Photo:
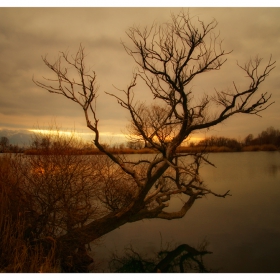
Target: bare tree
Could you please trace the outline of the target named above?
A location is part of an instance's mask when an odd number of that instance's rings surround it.
[[[138,67],[129,86],[118,94],[106,93],[118,101],[121,106],[130,113],[131,121],[130,128],[131,138],[144,142],[155,151],[154,156],[133,162],[121,155],[113,155],[100,141],[100,134],[95,107],[97,89],[95,72],[86,71],[84,49],[81,45],[75,56],[71,56],[62,51],[58,60],[54,63],[50,63],[47,58],[43,56],[43,62],[56,76],[51,79],[45,78],[45,82],[33,80],[36,85],[52,93],[62,95],[79,105],[83,110],[87,126],[94,134],[94,144],[102,152],[110,158],[124,178],[106,189],[100,195],[101,200],[107,205],[108,212],[81,227],[72,229],[59,238],[60,245],[66,250],[78,248],[80,244],[86,244],[127,223],[147,219],[159,218],[168,220],[182,218],[197,199],[209,194],[225,198],[229,193],[218,194],[205,187],[199,175],[199,169],[202,163],[209,163],[204,153],[193,153],[179,154],[175,151],[193,132],[214,126],[236,114],[253,114],[257,115],[271,105],[269,93],[258,93],[258,88],[265,80],[276,64],[270,59],[262,69],[260,59],[251,60],[244,66],[239,66],[248,75],[248,86],[240,90],[235,82],[231,91],[217,91],[212,95],[198,96],[192,91],[191,82],[202,74],[212,71],[220,70],[230,52],[223,49],[219,35],[213,33],[218,23],[214,20],[207,24],[200,20],[191,18],[188,13],[181,12],[177,15],[171,15],[171,22],[159,26],[155,24],[143,29],[132,27],[127,33],[131,46],[123,43],[126,52],[135,62]],[[155,102],[149,106],[136,100],[134,91],[140,78],[144,82]],[[184,202],[178,211],[170,212],[166,211],[171,200],[179,194]],[[134,191],[124,198],[116,186]],[[111,201],[115,190],[122,197],[116,201]],[[69,67],[75,70],[78,76],[70,77]],[[216,114],[210,113],[213,106],[217,109]]]
[[[9,139],[7,137],[3,136],[0,138],[0,140],[1,152],[5,152],[5,151],[8,147],[9,143]]]

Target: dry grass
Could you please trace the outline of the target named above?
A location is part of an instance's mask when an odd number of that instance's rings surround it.
[[[15,165],[14,161],[15,159],[8,155],[0,157],[0,271],[13,273],[24,272],[59,272],[58,266],[55,261],[55,245],[46,253],[42,244],[43,243],[35,243],[28,239],[26,235],[26,230],[28,226],[28,217],[25,205],[26,205],[25,197],[20,188],[20,179],[17,174],[13,173]]]
[[[148,154],[155,153],[154,150],[147,148],[138,149],[124,148],[109,148],[107,149],[110,153],[117,154]],[[72,149],[67,151],[68,154],[75,155],[102,155],[103,153],[99,150],[97,148],[94,148],[85,150]],[[31,149],[27,149],[24,153],[24,154],[29,155],[42,155],[46,153],[45,151],[41,150]],[[48,150],[48,154],[57,154],[57,152],[55,151],[50,150],[49,152]]]
[[[275,146],[276,145],[267,144],[263,145],[260,145],[244,146],[240,149],[234,149],[224,146],[219,147],[215,146],[211,146],[205,147],[201,146],[187,147],[179,147],[177,151],[177,152],[181,153],[192,152],[199,152],[214,153],[233,152],[237,152],[256,151],[276,151],[280,149]]]
[[[243,147],[243,151],[276,151],[280,149],[275,146],[276,145],[269,144],[265,144],[263,145],[257,145],[245,146]]]

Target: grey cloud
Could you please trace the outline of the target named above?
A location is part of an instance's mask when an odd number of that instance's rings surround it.
[[[170,20],[170,12],[178,12],[181,8],[0,8],[0,113],[10,120],[10,126],[14,125],[11,119],[12,115],[31,118],[45,121],[48,117],[55,116],[64,117],[69,123],[75,121],[81,127],[85,126],[80,108],[74,104],[60,96],[51,95],[36,87],[32,82],[32,76],[41,81],[42,76],[49,77],[51,72],[44,66],[40,56],[48,53],[48,57],[52,62],[56,59],[59,51],[69,50],[70,54],[75,52],[81,42],[86,48],[86,64],[97,72],[97,82],[100,86],[98,102],[98,115],[106,130],[116,131],[117,126],[125,127],[128,117],[127,113],[119,107],[115,100],[105,95],[104,91],[119,94],[112,85],[122,89],[129,85],[135,65],[132,59],[125,52],[119,41],[129,41],[125,33],[129,27],[135,25],[144,26],[153,23],[153,21],[164,22]],[[189,8],[190,14],[199,16],[203,20],[208,21],[215,17],[219,23],[217,28],[220,32],[226,49],[235,51],[228,58],[227,62],[221,70],[213,74],[208,74],[193,82],[199,91],[213,92],[214,88],[225,89],[235,81],[242,86],[245,80],[244,73],[240,72],[236,64],[236,59],[243,63],[257,53],[266,59],[272,54],[275,59],[280,59],[279,45],[280,13],[280,8],[264,9],[226,8]],[[278,93],[279,83],[279,71],[277,67],[271,74],[264,85],[264,91],[272,92],[277,103],[266,112],[262,122],[276,126],[280,122],[278,115],[280,98]],[[236,130],[234,121],[220,129],[226,132],[244,130],[241,126],[240,122],[236,121]],[[140,87],[138,91],[144,99],[147,93]],[[258,126],[257,119],[252,122],[255,130]],[[2,119],[6,127],[9,123]]]
[[[98,38],[93,38],[88,45],[89,49],[90,48],[96,49],[94,48],[100,49],[104,49],[115,50],[113,49],[119,50],[120,48],[120,42],[117,41],[109,37],[103,35]]]

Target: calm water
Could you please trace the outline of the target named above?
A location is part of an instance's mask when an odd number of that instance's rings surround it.
[[[194,247],[206,239],[209,243],[208,250],[213,252],[212,256],[208,254],[204,259],[208,268],[217,269],[221,272],[280,272],[280,152],[245,152],[243,153],[230,153],[212,154],[208,157],[217,167],[206,166],[202,168],[201,174],[208,187],[217,192],[223,193],[230,188],[232,196],[225,198],[219,198],[211,196],[198,200],[183,219],[170,221],[160,220],[147,220],[126,225],[106,235],[102,240],[100,245],[94,248],[96,262],[105,268],[106,260],[109,253],[116,251],[121,254],[123,248],[132,244],[133,248],[140,253],[149,254],[160,249],[160,244],[171,243],[175,245],[186,243]],[[172,204],[173,208],[179,207],[181,203],[179,199]]]

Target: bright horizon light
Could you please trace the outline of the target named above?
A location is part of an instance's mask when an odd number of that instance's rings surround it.
[[[71,135],[75,135],[85,140],[90,140],[94,137],[94,133],[92,132],[84,132],[68,131],[58,130],[38,129],[29,129],[28,131],[36,133],[47,134],[45,135],[50,134],[52,135],[57,134],[71,136]],[[100,132],[100,135],[103,141],[111,143],[120,143],[128,141],[128,135],[126,134],[106,132]],[[190,137],[187,142],[188,144],[192,142],[197,143],[205,138],[206,137]]]
[[[53,135],[57,134],[62,135],[70,136],[73,135],[80,137],[86,140],[87,140],[94,137],[94,133],[92,132],[85,132],[69,131],[45,129],[29,129],[28,131],[30,132],[48,135],[48,134]],[[121,141],[125,141],[126,138],[127,140],[127,135],[125,134],[117,133],[119,134],[108,132],[100,132],[100,136],[107,141],[112,142],[114,142],[114,140],[117,140],[117,142]]]
[[[73,134],[73,132],[65,131],[47,130],[49,129],[29,129],[28,131],[37,133],[48,134],[64,134],[69,135]]]

